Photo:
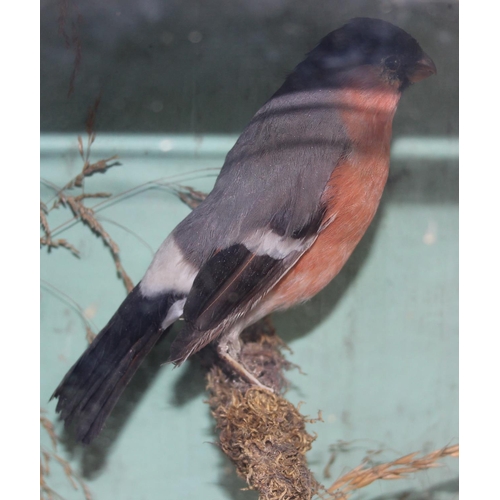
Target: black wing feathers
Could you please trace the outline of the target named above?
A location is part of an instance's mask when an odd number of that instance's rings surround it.
[[[214,328],[238,307],[244,305],[253,294],[260,282],[281,262],[266,255],[254,255],[244,245],[238,244],[218,252],[199,272],[194,282],[184,308],[184,319],[190,327],[199,330],[206,330]]]
[[[243,245],[239,244],[220,251],[205,264],[196,277],[184,308],[185,327],[173,342],[170,353],[170,361],[178,364],[216,338],[228,322],[234,321],[242,314],[249,310],[254,302],[272,287],[286,271],[291,259],[297,258],[298,253],[294,252],[284,259],[275,259],[267,255],[255,255]]]

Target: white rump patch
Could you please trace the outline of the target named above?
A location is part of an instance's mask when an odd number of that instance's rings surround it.
[[[280,236],[268,229],[255,232],[243,240],[243,244],[253,253],[257,255],[268,255],[275,259],[282,259],[284,258],[293,252],[301,252],[308,248],[311,245],[315,238],[314,237],[305,239],[295,239],[290,237]]]
[[[146,296],[150,296],[171,291],[188,294],[199,270],[185,259],[173,236],[171,234],[162,244],[156,253],[153,260],[141,282],[141,292]]]

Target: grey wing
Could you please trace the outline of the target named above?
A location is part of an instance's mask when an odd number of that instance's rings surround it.
[[[188,295],[184,309],[185,327],[172,344],[170,360],[178,364],[217,337],[240,317],[245,314],[279,281],[316,239],[324,218],[325,208],[320,202],[327,183],[340,158],[347,152],[348,140],[334,113],[305,97],[287,95],[271,101],[258,112],[228,155],[220,175],[212,192],[176,229],[173,235],[183,254],[199,270]]]
[[[337,110],[331,104],[333,98],[325,90],[282,95],[272,99],[262,107],[245,129],[228,155],[212,192],[174,231],[175,239],[190,262],[199,267],[207,261],[216,249],[227,248],[234,244],[245,242],[246,247],[259,253],[269,249],[274,257],[283,257],[287,252],[287,246],[296,247],[300,240],[312,236],[318,226],[321,196],[332,173],[340,158],[349,152],[350,142]],[[278,244],[275,248],[262,248],[262,234],[270,230]]]

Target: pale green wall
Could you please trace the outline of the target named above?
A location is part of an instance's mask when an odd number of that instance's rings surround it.
[[[309,456],[310,464],[320,480],[329,457],[328,446],[339,440],[352,441],[353,452],[339,456],[332,471],[335,476],[359,463],[367,449],[387,449],[384,459],[419,450],[429,451],[458,441],[458,184],[457,143],[450,141],[409,140],[394,143],[390,180],[377,218],[338,278],[308,304],[274,318],[279,333],[295,352],[289,359],[300,366],[307,376],[295,371],[288,373],[292,386],[287,396],[293,402],[305,401],[301,411],[314,417],[321,409],[325,422],[309,426],[319,436]],[[256,493],[238,491],[244,484],[234,478],[232,467],[214,445],[214,422],[205,403],[204,381],[194,361],[176,370],[160,365],[168,356],[168,341],[155,350],[123,396],[101,437],[86,450],[74,445],[66,435],[64,445],[58,452],[86,477],[95,500],[218,499],[256,499]],[[100,240],[79,224],[59,233],[82,252],[79,260],[64,249],[41,252],[41,405],[52,419],[55,404],[47,401],[64,374],[85,348],[83,323],[66,298],[54,291],[53,286],[87,310],[97,328],[102,327],[126,294],[115,274],[113,261]],[[100,135],[94,145],[94,160],[117,152],[123,165],[86,181],[86,192],[109,191],[115,195],[155,179],[180,174],[176,182],[209,191],[215,177],[198,169],[219,167],[235,136],[198,139],[186,137]],[[134,236],[108,221],[115,221],[141,237],[154,249],[189,210],[165,187],[154,187],[125,198],[99,212],[104,226],[121,247],[124,266],[136,283],[151,260],[151,251]],[[412,499],[455,499],[458,495],[458,462],[451,459],[443,468],[421,473],[409,481],[378,483],[363,492],[363,498],[393,500],[392,492],[416,490]],[[42,177],[61,187],[81,166],[77,151],[76,135],[42,135]],[[55,464],[52,486],[69,500],[83,497],[72,489]],[[53,228],[68,219],[67,212],[50,215]],[[42,200],[50,199],[53,192],[42,183]],[[172,148],[168,153],[160,150],[166,144]]]

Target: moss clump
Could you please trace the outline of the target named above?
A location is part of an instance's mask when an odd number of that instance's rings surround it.
[[[218,365],[213,366],[208,374],[209,404],[217,423],[217,428],[220,432],[220,447],[235,464],[239,475],[245,479],[250,488],[259,490],[261,500],[308,500],[318,491],[319,485],[308,468],[305,456],[315,438],[308,433],[305,428],[306,420],[299,412],[297,408],[278,394],[284,382],[282,371],[286,364],[280,350],[280,343],[272,332],[254,332],[247,338],[242,353],[248,368],[253,367],[252,372],[264,383],[274,389],[275,393],[259,388],[247,386],[240,380],[231,380]]]

